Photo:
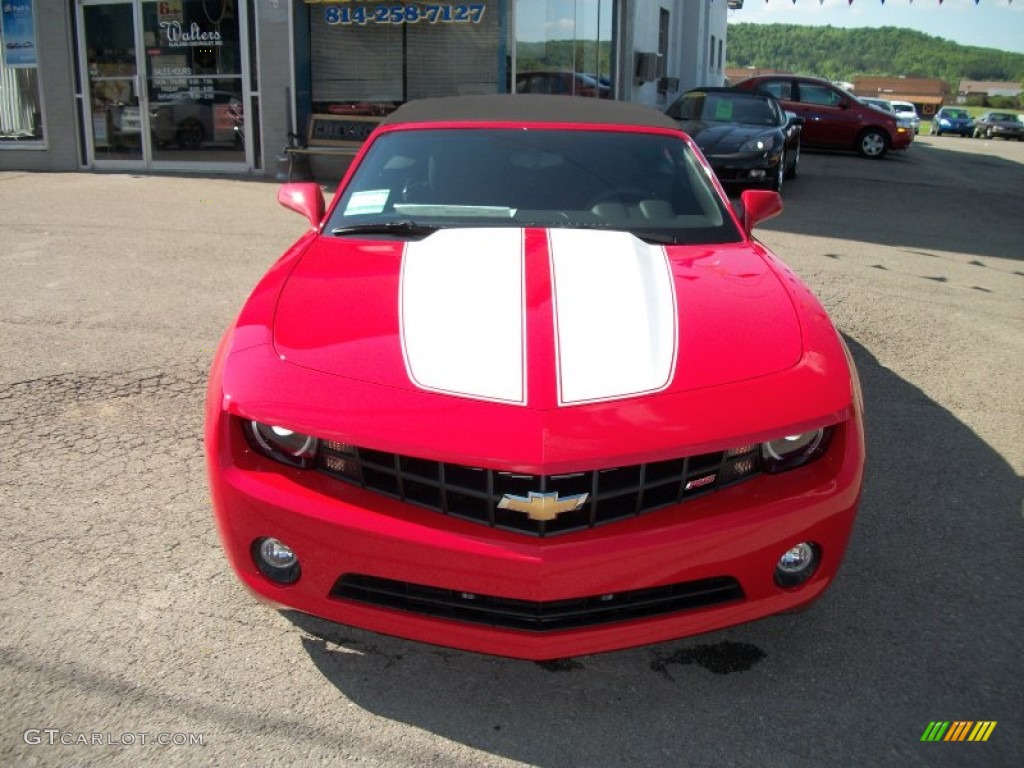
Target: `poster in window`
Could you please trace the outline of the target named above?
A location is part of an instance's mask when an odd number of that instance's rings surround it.
[[[31,0],[4,0],[0,17],[2,25],[3,53],[5,66],[15,68],[29,68],[36,67],[37,63],[35,44],[33,8]]]

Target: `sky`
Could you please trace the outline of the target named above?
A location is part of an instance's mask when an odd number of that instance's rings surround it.
[[[877,27],[886,26],[905,27],[965,45],[987,47],[1024,54],[1024,0],[977,0],[934,0],[871,0],[822,0],[745,0],[743,9],[728,11],[728,23],[773,23],[815,26],[831,25],[837,27]]]

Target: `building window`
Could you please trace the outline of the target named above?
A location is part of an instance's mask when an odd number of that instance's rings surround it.
[[[497,93],[505,60],[503,3],[496,0],[469,5],[429,4],[311,3],[309,7],[312,112],[357,115],[385,115],[406,101],[429,97]]]
[[[20,2],[4,2],[0,26],[0,119],[0,142],[37,141],[43,139],[34,26],[34,8],[31,0]]]
[[[557,0],[521,0],[515,4],[516,55],[514,91],[520,93],[544,93],[609,98],[612,94],[613,45],[612,34],[614,9],[612,0],[580,0],[568,3]]]
[[[716,36],[712,35],[710,38],[709,49],[709,53],[708,68],[710,72],[714,70],[715,57],[716,41]]]
[[[718,42],[717,55],[717,71],[722,73],[723,65],[723,40],[719,38]]]

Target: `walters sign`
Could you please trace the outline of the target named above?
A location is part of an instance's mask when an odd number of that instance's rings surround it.
[[[191,47],[200,46],[205,47],[222,45],[221,33],[217,30],[204,31],[196,21],[186,27],[181,21],[160,21],[161,35],[167,40],[167,47]]]

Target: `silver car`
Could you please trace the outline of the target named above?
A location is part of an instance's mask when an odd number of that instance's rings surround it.
[[[881,111],[891,114],[896,118],[898,126],[905,129],[911,137],[917,134],[919,130],[919,118],[917,118],[915,110],[914,115],[917,121],[916,127],[913,120],[907,115],[895,109],[895,103],[885,99],[873,97],[858,97],[860,101]]]
[[[913,103],[906,101],[889,100],[889,102],[898,117],[910,118],[914,135],[919,134],[921,121],[916,108]]]

